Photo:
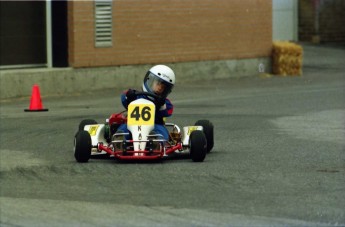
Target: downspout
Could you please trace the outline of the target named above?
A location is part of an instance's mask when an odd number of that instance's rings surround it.
[[[51,4],[51,0],[46,0],[46,48],[47,54],[46,52],[47,62],[47,66],[48,68],[52,68],[52,21]]]
[[[313,0],[314,14],[314,35],[312,37],[312,42],[315,43],[320,43],[320,38],[319,23],[320,7],[320,0]]]

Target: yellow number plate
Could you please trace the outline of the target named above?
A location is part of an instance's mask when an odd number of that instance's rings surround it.
[[[152,104],[130,104],[128,108],[128,117],[127,124],[130,125],[154,125],[155,113],[154,108],[156,107]]]

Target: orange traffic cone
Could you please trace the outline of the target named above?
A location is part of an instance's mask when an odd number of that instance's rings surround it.
[[[32,94],[30,102],[30,105],[29,109],[26,109],[23,111],[28,112],[35,112],[44,111],[48,111],[48,109],[44,109],[43,107],[41,98],[40,93],[39,86],[35,84],[32,89]]]

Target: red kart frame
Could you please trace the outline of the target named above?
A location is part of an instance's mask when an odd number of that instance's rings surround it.
[[[112,155],[116,158],[122,160],[151,160],[160,159],[167,155],[171,154],[177,150],[183,150],[182,142],[179,142],[174,145],[162,140],[163,146],[160,146],[160,149],[153,150],[155,149],[137,151],[133,150],[127,150],[127,144],[135,142],[140,142],[138,141],[130,140],[123,140],[123,145],[122,143],[123,149],[121,150],[117,150],[113,151],[113,149],[108,146],[106,146],[102,143],[98,143],[97,147],[98,151],[105,151],[107,154]],[[109,125],[118,125],[127,123],[127,118],[124,113],[126,112],[124,110],[123,112],[111,115],[109,119]],[[153,142],[148,140],[146,142]],[[146,141],[139,141],[144,143]]]

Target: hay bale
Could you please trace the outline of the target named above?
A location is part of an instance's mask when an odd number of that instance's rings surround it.
[[[282,41],[273,42],[272,64],[273,74],[277,75],[286,76],[290,75],[291,76],[297,75],[301,76],[302,74],[302,65],[303,53],[303,49],[301,46],[291,42],[283,41]]]

